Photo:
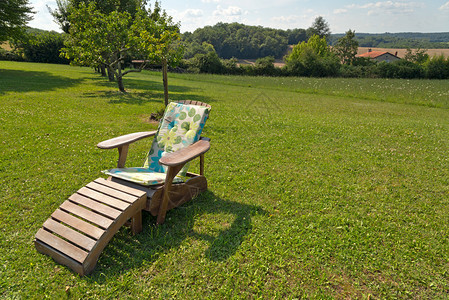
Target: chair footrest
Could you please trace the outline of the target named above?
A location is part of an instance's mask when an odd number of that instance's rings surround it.
[[[51,216],[36,233],[34,242],[37,250],[42,253],[50,256],[58,262],[67,266],[82,276],[91,272],[94,268],[101,253],[117,231],[130,219],[133,233],[139,233],[142,229],[141,211],[145,207],[147,196],[145,192],[115,183],[102,178],[98,178],[80,189],[66,200]]]

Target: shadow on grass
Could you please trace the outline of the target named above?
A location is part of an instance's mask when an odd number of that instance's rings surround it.
[[[23,92],[38,91],[36,92],[54,90],[60,88],[65,88],[77,85],[84,80],[82,79],[74,79],[60,76],[56,76],[47,72],[32,71],[14,70],[10,70],[0,69],[0,94],[8,92]]]
[[[251,221],[252,216],[267,213],[261,207],[257,206],[244,204],[220,198],[210,191],[206,191],[194,200],[178,208],[168,212],[165,224],[160,226],[155,225],[156,218],[144,212],[143,223],[144,230],[139,234],[133,237],[128,229],[120,230],[101,255],[96,268],[89,277],[97,282],[106,281],[111,276],[118,276],[126,270],[146,264],[155,262],[161,254],[171,249],[178,248],[187,237],[206,242],[210,245],[203,255],[212,261],[224,261],[235,254],[246,236],[252,228]],[[234,216],[232,224],[224,224],[222,229],[218,229],[218,234],[214,235],[196,232],[194,228],[195,221],[205,214],[225,214]]]
[[[118,91],[117,84],[114,82],[105,81],[104,78],[98,77],[97,80],[102,80],[97,84],[111,88],[116,88],[116,91],[101,91],[93,93],[84,93],[85,97],[90,97],[94,98],[99,97],[109,99],[107,103],[114,104],[127,104],[142,105],[149,102],[154,102],[163,103],[164,95],[163,83],[147,79],[149,80],[124,79],[125,87],[127,93],[122,93]],[[169,99],[174,101],[181,100],[191,100],[204,102],[208,103],[213,102],[213,99],[203,96],[191,94],[186,95],[186,94],[199,89],[183,86],[173,85],[169,85]],[[145,92],[141,92],[141,90],[145,90]]]

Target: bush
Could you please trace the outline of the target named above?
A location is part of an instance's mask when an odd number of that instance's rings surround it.
[[[4,49],[0,48],[0,60],[7,61],[23,61],[24,59],[19,55],[18,54],[11,51],[8,51]]]
[[[223,65],[221,61],[216,52],[210,52],[206,54],[196,54],[193,59],[190,60],[190,64],[189,71],[197,72],[199,73],[222,74],[224,70]]]
[[[64,46],[64,40],[63,35],[55,32],[39,32],[35,33],[29,33],[24,36],[20,40],[14,41],[15,48],[19,50],[23,54],[26,61],[35,62],[45,63],[49,63],[68,64],[69,60],[60,56],[60,51]]]
[[[377,65],[376,72],[379,77],[386,78],[402,78],[407,79],[420,78],[424,78],[424,69],[419,65],[406,60],[399,60],[391,63],[382,62]]]
[[[278,74],[277,70],[274,65],[275,60],[273,56],[268,56],[266,57],[257,59],[254,66],[254,72],[256,75],[275,76]]]
[[[376,75],[373,71],[375,70],[372,66],[352,65],[342,65],[339,72],[339,76],[347,78],[369,78],[376,77]]]
[[[426,77],[430,79],[449,79],[449,56],[446,60],[443,55],[439,55],[441,56],[435,56],[429,60],[425,66],[426,68]]]
[[[239,75],[243,73],[243,69],[237,65],[238,61],[236,58],[230,58],[232,59],[222,60],[223,72],[226,74],[235,75]]]
[[[333,55],[324,56],[320,56],[313,51],[306,49],[301,53],[300,53],[297,59],[291,59],[287,61],[286,70],[287,73],[294,76],[309,76],[316,77],[337,76],[340,68],[340,64],[337,58]]]

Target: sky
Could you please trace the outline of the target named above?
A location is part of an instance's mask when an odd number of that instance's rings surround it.
[[[181,0],[160,0],[161,6],[171,16],[175,22],[181,22],[181,32],[191,31],[209,25],[214,25],[219,22],[229,23],[234,22],[280,29],[309,28],[317,16],[322,16],[328,22],[332,33],[343,33],[350,29],[360,33],[411,32],[449,32],[449,0],[422,0],[412,1],[398,0],[386,1],[324,0],[320,1],[314,0],[195,0],[191,1]],[[47,7],[56,8],[56,0],[28,0],[36,13],[33,20],[27,25],[38,29],[61,31],[48,11]],[[149,4],[155,1],[150,0]]]

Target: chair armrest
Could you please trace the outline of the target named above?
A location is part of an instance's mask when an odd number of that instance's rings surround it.
[[[155,135],[157,131],[151,131],[147,132],[141,132],[133,133],[121,136],[104,141],[101,142],[97,144],[97,147],[103,149],[111,149],[120,147],[134,142],[147,137],[153,136]]]
[[[162,157],[159,161],[160,164],[172,167],[184,164],[189,161],[207,152],[210,148],[210,143],[208,139],[202,139],[187,147],[177,151],[169,153]]]

